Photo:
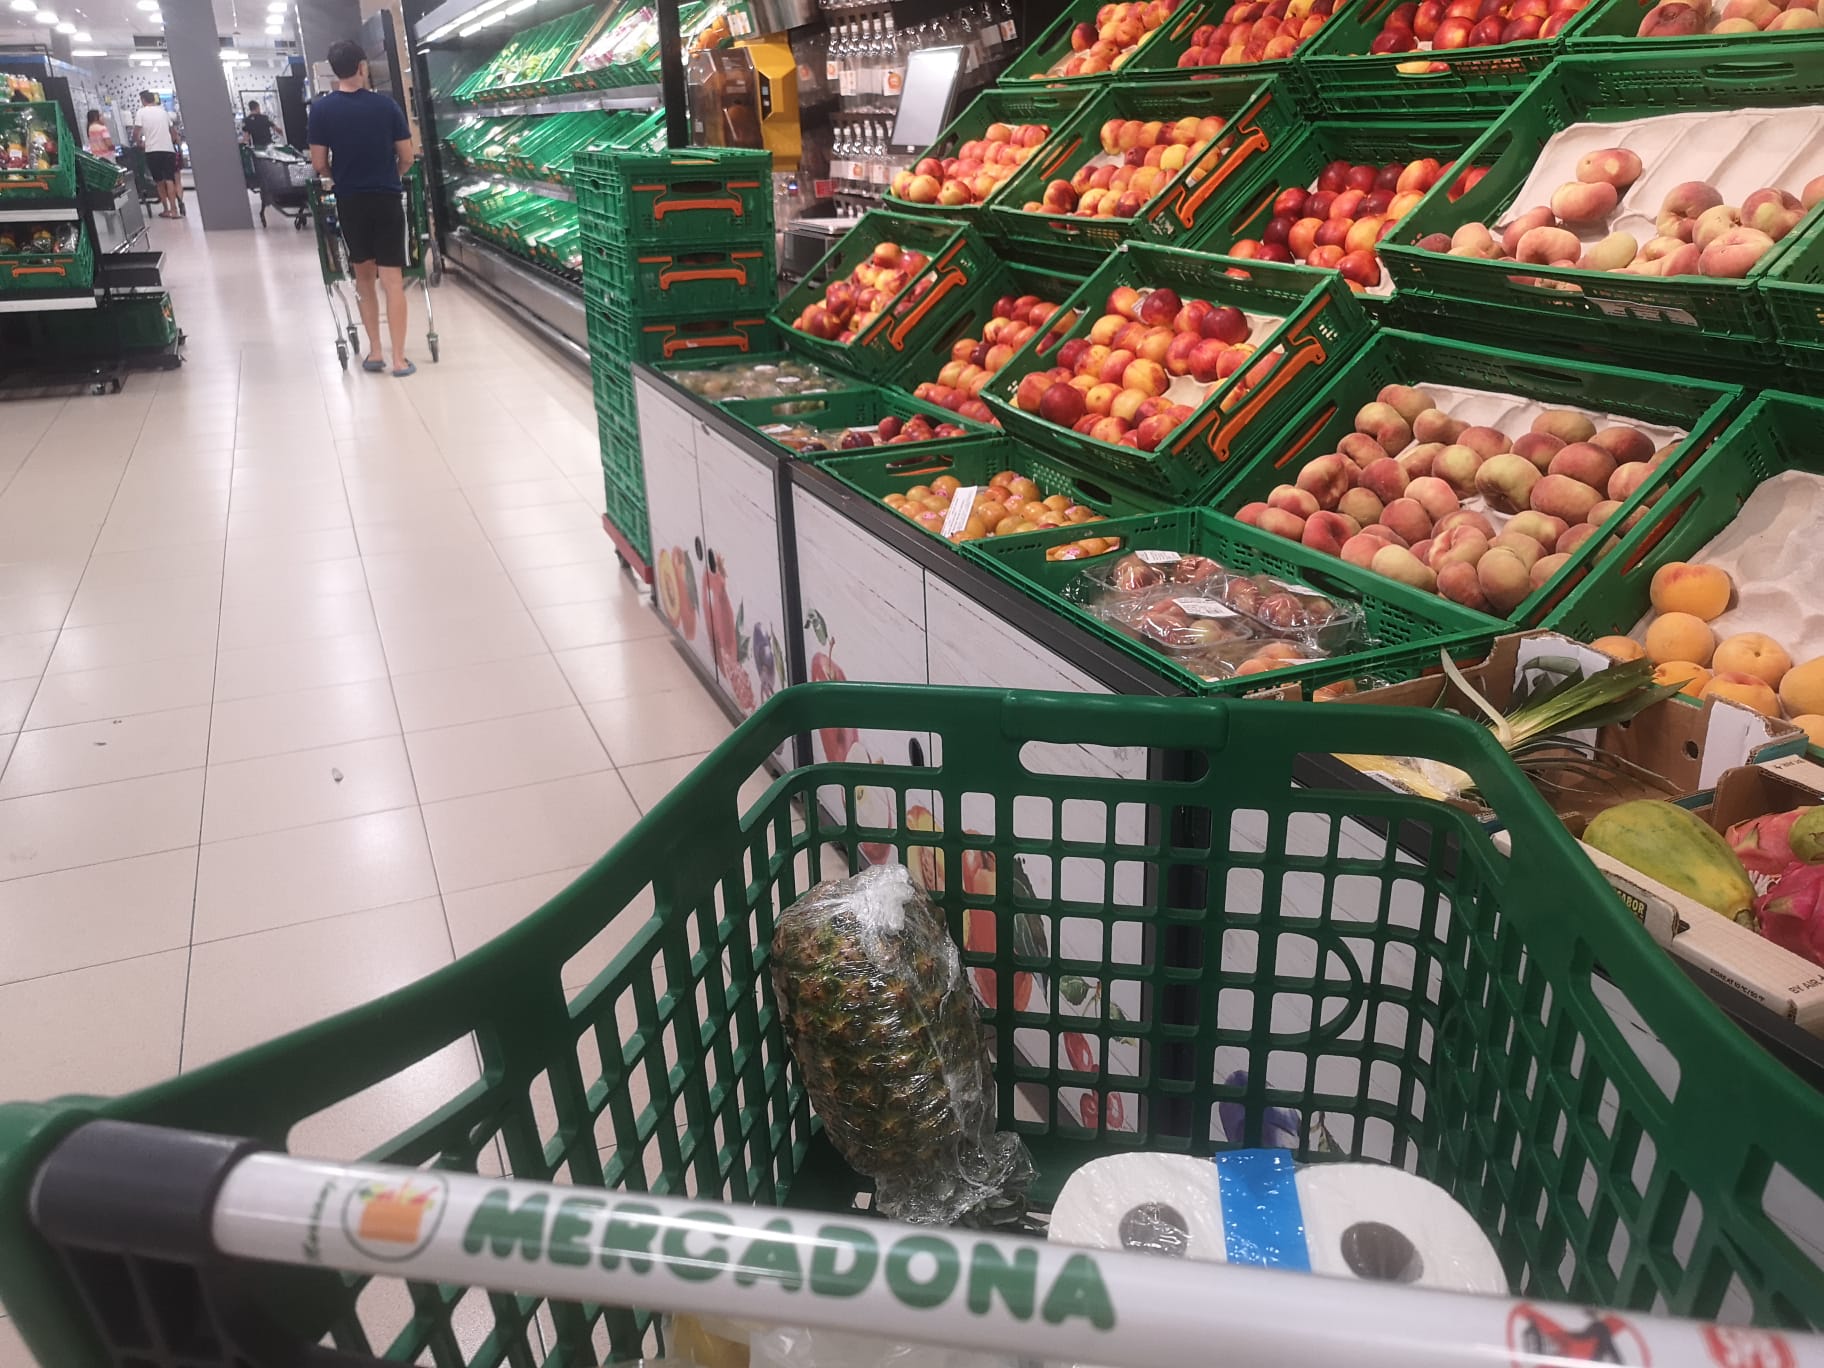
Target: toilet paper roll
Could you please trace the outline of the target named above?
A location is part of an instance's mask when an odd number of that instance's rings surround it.
[[[1492,1244],[1471,1216],[1440,1187],[1399,1169],[1365,1162],[1294,1166],[1287,1150],[1226,1151],[1214,1161],[1186,1156],[1140,1153],[1097,1159],[1079,1169],[1066,1183],[1053,1210],[1049,1239],[1090,1248],[1125,1249],[1217,1262],[1249,1262],[1334,1276],[1501,1295],[1510,1289]]]

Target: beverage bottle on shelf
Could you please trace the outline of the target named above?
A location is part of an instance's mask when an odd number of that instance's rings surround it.
[[[896,115],[903,86],[903,59],[900,49],[900,42],[893,17],[889,14],[886,18],[882,51],[883,73],[883,107],[889,116]]]
[[[999,33],[1007,55],[1011,56],[1018,37],[1017,28],[1009,0],[986,0],[992,7],[993,18],[998,22]]]

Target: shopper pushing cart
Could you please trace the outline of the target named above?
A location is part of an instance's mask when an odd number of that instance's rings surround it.
[[[385,291],[392,375],[405,378],[417,370],[406,354],[407,310],[404,281],[409,252],[407,238],[406,173],[413,168],[415,153],[403,111],[392,99],[369,89],[366,54],[357,43],[342,41],[330,45],[329,60],[338,88],[313,102],[309,117],[310,156],[317,177],[333,177],[335,194],[334,226],[355,283],[359,313],[370,344],[361,366],[368,372],[388,370],[380,328],[379,292]],[[326,246],[331,227],[318,215],[320,247]],[[333,292],[331,261],[324,255],[326,289]]]

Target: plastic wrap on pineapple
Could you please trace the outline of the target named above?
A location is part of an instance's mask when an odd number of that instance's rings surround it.
[[[815,1109],[836,1149],[855,1170],[876,1180],[876,1207],[888,1217],[923,1223],[991,1223],[1023,1214],[1022,1193],[1033,1172],[1030,1157],[1018,1136],[996,1133],[992,1069],[987,1043],[957,950],[940,916],[900,865],[876,865],[851,878],[820,883],[782,913],[772,941],[772,977],[788,1039]]]

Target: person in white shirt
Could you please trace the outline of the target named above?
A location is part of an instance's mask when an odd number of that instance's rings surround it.
[[[160,217],[170,219],[180,218],[181,200],[173,121],[153,92],[144,90],[141,95],[142,104],[134,120],[135,140],[144,151],[149,172],[155,183],[161,207]]]

